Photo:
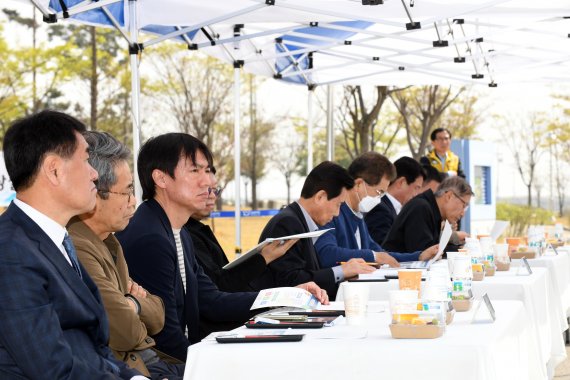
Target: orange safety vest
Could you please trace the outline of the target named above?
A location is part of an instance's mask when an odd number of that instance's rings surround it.
[[[446,173],[450,171],[454,171],[457,172],[459,167],[459,157],[449,150],[446,154],[445,165],[443,166],[440,158],[436,154],[435,150],[431,150],[426,156],[429,160],[430,164],[440,172]]]

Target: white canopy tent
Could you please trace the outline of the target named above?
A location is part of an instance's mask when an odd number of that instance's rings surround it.
[[[539,2],[527,0],[493,0],[489,1],[461,0],[221,0],[210,2],[195,0],[30,0],[44,15],[44,19],[49,22],[70,18],[82,23],[112,27],[119,29],[130,45],[132,74],[133,141],[136,177],[136,157],[140,143],[140,127],[138,55],[142,50],[167,39],[175,39],[187,45],[190,50],[200,49],[235,66],[235,183],[240,184],[239,97],[239,67],[253,73],[307,86],[311,90],[320,85],[347,84],[401,85],[420,84],[481,84],[493,87],[506,83],[545,83],[570,81],[570,0],[554,0]],[[236,186],[236,246],[241,247],[239,186]],[[309,101],[309,140],[311,135],[311,106]],[[140,32],[145,33],[144,42],[139,42]]]

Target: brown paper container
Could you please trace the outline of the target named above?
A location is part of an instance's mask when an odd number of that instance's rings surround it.
[[[402,339],[430,339],[437,338],[442,336],[445,330],[444,326],[434,325],[419,325],[397,324],[390,324],[390,328],[391,334],[393,338]]]

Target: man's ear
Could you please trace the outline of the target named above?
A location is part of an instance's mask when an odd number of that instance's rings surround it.
[[[53,154],[47,154],[42,163],[38,175],[41,175],[46,178],[47,181],[54,185],[58,185],[60,183],[63,172],[62,164],[63,162],[62,158],[57,155]]]
[[[327,194],[325,190],[319,190],[315,195],[315,199],[317,203],[320,203],[324,201],[328,200]]]
[[[157,186],[160,188],[165,188],[166,184],[165,177],[167,174],[162,171],[158,169],[154,169],[152,172],[152,177],[155,184]]]

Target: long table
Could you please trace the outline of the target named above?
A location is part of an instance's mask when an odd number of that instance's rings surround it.
[[[316,330],[295,330],[306,334],[304,341],[291,343],[268,343],[220,344],[212,340],[206,340],[189,347],[184,380],[223,379],[239,379],[258,380],[325,379],[329,380],[366,379],[454,379],[459,378],[467,380],[522,379],[545,379],[547,375],[536,348],[534,335],[523,303],[519,301],[494,301],[497,319],[493,324],[482,319],[476,323],[471,323],[473,312],[457,313],[452,324],[448,326],[444,335],[436,339],[392,339],[389,331],[390,315],[387,302],[370,301],[365,326],[348,326],[341,322],[334,326]],[[246,334],[252,334],[244,326],[234,330]]]
[[[486,293],[490,296],[491,300],[519,300],[524,304],[529,320],[538,350],[538,354],[550,378],[553,376],[555,367],[566,359],[566,353],[562,334],[567,328],[565,311],[562,305],[563,290],[553,284],[558,283],[552,274],[552,270],[547,267],[549,260],[561,260],[545,256],[539,259],[528,260],[533,271],[533,275],[524,275],[524,270],[519,270],[520,261],[514,260],[509,272],[496,272],[495,276],[487,277],[482,281],[474,281],[472,290],[476,298]],[[386,282],[378,282],[362,283],[362,286],[370,286],[370,300],[388,300],[388,291],[398,289],[398,280],[393,280]],[[341,284],[336,300],[343,300],[344,284]],[[545,262],[544,267],[539,266],[539,262]],[[569,282],[566,287],[570,286]]]

